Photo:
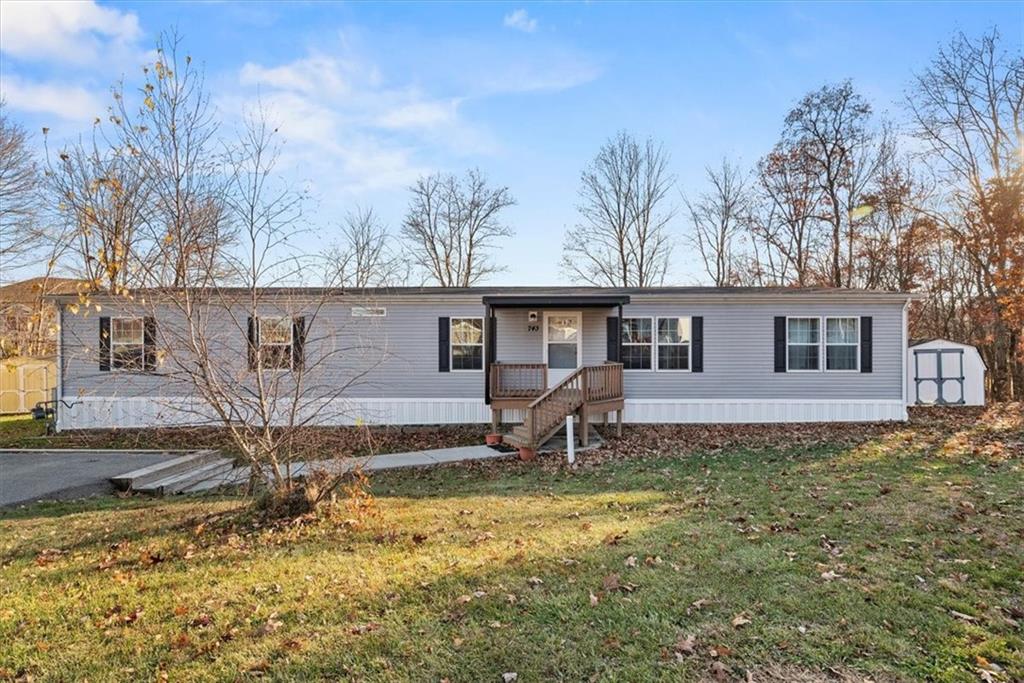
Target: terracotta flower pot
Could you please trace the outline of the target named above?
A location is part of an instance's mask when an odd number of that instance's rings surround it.
[[[501,443],[503,438],[501,434],[495,433],[490,433],[485,435],[485,443],[488,445],[496,445]]]
[[[519,459],[523,461],[531,461],[536,459],[537,454],[535,449],[522,447],[518,449],[519,451]]]

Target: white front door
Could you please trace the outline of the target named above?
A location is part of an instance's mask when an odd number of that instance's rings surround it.
[[[552,387],[582,365],[582,312],[549,311],[544,313],[543,338],[543,352],[544,360],[548,367],[548,387]]]

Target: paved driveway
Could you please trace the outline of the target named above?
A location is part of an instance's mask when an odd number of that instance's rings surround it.
[[[110,477],[176,457],[181,454],[155,451],[0,450],[0,506],[30,502],[42,499],[70,499],[110,492],[114,489],[109,481]]]

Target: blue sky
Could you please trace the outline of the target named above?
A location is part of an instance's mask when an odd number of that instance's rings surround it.
[[[0,89],[12,116],[34,133],[47,125],[56,141],[90,130],[92,118],[105,112],[110,84],[123,76],[132,85],[159,31],[177,25],[188,52],[205,65],[207,81],[228,133],[240,113],[259,96],[280,124],[287,142],[281,168],[289,180],[309,187],[313,200],[306,215],[312,232],[303,238],[312,250],[332,239],[332,227],[347,208],[372,205],[395,231],[403,215],[409,183],[420,173],[481,167],[495,183],[508,185],[519,203],[504,216],[516,233],[496,259],[510,268],[491,283],[542,284],[564,282],[558,267],[563,231],[575,222],[579,173],[605,139],[620,129],[663,141],[682,190],[700,192],[704,167],[726,156],[749,165],[771,148],[790,106],[809,90],[849,77],[877,108],[901,118],[900,99],[910,79],[958,29],[973,35],[998,26],[1008,48],[1024,44],[1024,3],[718,3],[714,4],[558,3],[387,4],[307,3],[3,3],[0,7]],[[680,243],[671,276],[673,283],[697,283],[699,274]],[[672,226],[677,238],[686,230],[681,217]]]

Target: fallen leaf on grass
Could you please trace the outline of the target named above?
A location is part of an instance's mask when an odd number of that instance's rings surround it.
[[[686,635],[680,637],[675,644],[674,649],[677,654],[688,655],[694,654],[696,651],[696,638],[692,635]]]
[[[140,554],[139,563],[145,566],[151,566],[163,562],[164,559],[161,553],[148,550],[145,550]]]
[[[35,564],[40,567],[45,566],[55,561],[66,552],[59,549],[49,548],[51,549],[45,549],[39,552],[35,559]]]
[[[603,544],[612,546],[617,545],[623,540],[628,533],[628,531],[624,531],[619,533],[610,533],[604,538],[602,542]]]
[[[257,634],[261,636],[268,635],[278,630],[283,624],[283,622],[277,619],[277,613],[275,612],[270,615],[265,623],[258,629]]]
[[[742,613],[737,615],[732,619],[731,623],[734,628],[738,628],[742,627],[751,623],[751,620]]]
[[[599,598],[592,592],[589,593],[589,598],[591,606],[595,606],[600,603],[599,602]]]
[[[544,584],[543,580],[535,576],[531,576],[533,577],[528,578],[527,583],[532,587],[536,587]]]
[[[636,584],[628,582],[622,582],[620,575],[612,573],[606,576],[603,580],[603,586],[605,591],[610,593],[615,591],[632,592],[637,588]]]
[[[502,679],[503,683],[515,683],[518,679],[518,674],[515,672],[506,672],[502,674]]]
[[[208,626],[212,623],[212,619],[209,615],[205,613],[201,613],[192,620],[190,622],[190,626],[196,628],[203,628]]]
[[[626,567],[633,568],[637,567],[637,560],[636,556],[630,555],[632,556],[627,557],[624,563]]]

